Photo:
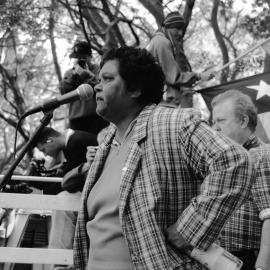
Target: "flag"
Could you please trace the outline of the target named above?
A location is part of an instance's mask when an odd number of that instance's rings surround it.
[[[248,77],[227,83],[199,90],[197,92],[201,94],[210,112],[211,110],[211,102],[213,98],[217,95],[226,91],[226,90],[233,89],[238,90],[245,94],[249,95],[258,109],[258,116],[257,135],[265,142],[270,143],[270,72],[268,73],[264,73]]]

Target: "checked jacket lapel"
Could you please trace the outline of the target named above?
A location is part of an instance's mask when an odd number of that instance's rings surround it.
[[[134,135],[132,139],[131,145],[128,151],[127,159],[123,168],[122,167],[122,172],[120,188],[119,211],[120,221],[121,221],[128,201],[129,195],[132,190],[132,186],[134,181],[136,177],[136,173],[140,164],[142,153],[141,149],[140,144],[143,141],[147,134],[147,124],[151,113],[156,105],[149,105],[144,108],[137,118],[137,120],[134,129]],[[107,134],[104,140],[98,149],[97,156],[89,172],[88,179],[89,177],[94,180],[88,182],[87,186],[85,186],[85,197],[84,203],[86,208],[87,198],[90,192],[94,185],[97,181],[101,174],[113,140],[116,132],[116,128],[112,123],[108,128]]]
[[[140,146],[141,142],[146,138],[147,132],[147,126],[150,115],[156,105],[149,105],[144,108],[137,118],[137,120],[134,129],[134,133],[131,144],[128,151],[127,159],[123,168],[122,169],[122,174],[120,188],[119,212],[120,220],[121,221],[125,211],[129,198],[130,193],[139,168],[142,154],[142,150]]]

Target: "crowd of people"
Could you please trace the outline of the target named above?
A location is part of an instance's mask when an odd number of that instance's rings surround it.
[[[264,143],[256,136],[257,110],[250,97],[233,89],[215,97],[212,102],[212,126],[201,117],[200,112],[192,108],[192,87],[198,80],[210,80],[212,75],[208,73],[194,73],[183,49],[183,37],[186,27],[185,19],[177,12],[171,12],[166,17],[161,28],[154,36],[146,48],[123,47],[111,49],[103,54],[98,74],[91,63],[91,46],[86,42],[75,43],[70,57],[75,59],[73,67],[65,73],[60,89],[62,94],[75,90],[82,82],[91,84],[95,92],[95,98],[85,101],[75,101],[69,105],[69,128],[62,133],[52,128],[45,128],[37,140],[37,148],[60,163],[58,170],[63,179],[62,186],[48,189],[50,194],[81,196],[81,206],[79,213],[58,211],[53,214],[49,246],[53,248],[74,249],[74,266],[53,265],[53,269],[100,270],[165,269],[208,269],[192,257],[189,252],[195,249],[206,251],[214,242],[243,261],[242,270],[261,269],[270,269],[270,178],[270,146]]]

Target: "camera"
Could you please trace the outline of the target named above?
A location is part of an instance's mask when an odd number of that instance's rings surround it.
[[[86,60],[84,59],[78,59],[77,65],[78,64],[81,68],[85,69],[86,67]]]
[[[59,176],[60,173],[59,172],[57,169],[46,169],[45,164],[45,159],[37,159],[33,158],[30,163],[28,174],[28,175],[35,176],[39,176],[50,177]]]

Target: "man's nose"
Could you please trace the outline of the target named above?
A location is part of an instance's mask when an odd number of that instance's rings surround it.
[[[178,31],[178,35],[182,37],[183,37],[183,29],[179,29]]]
[[[215,122],[212,126],[213,129],[217,131],[220,131],[220,128],[218,124],[216,123]]]
[[[94,90],[96,93],[102,90],[101,82],[100,82],[94,86]]]

